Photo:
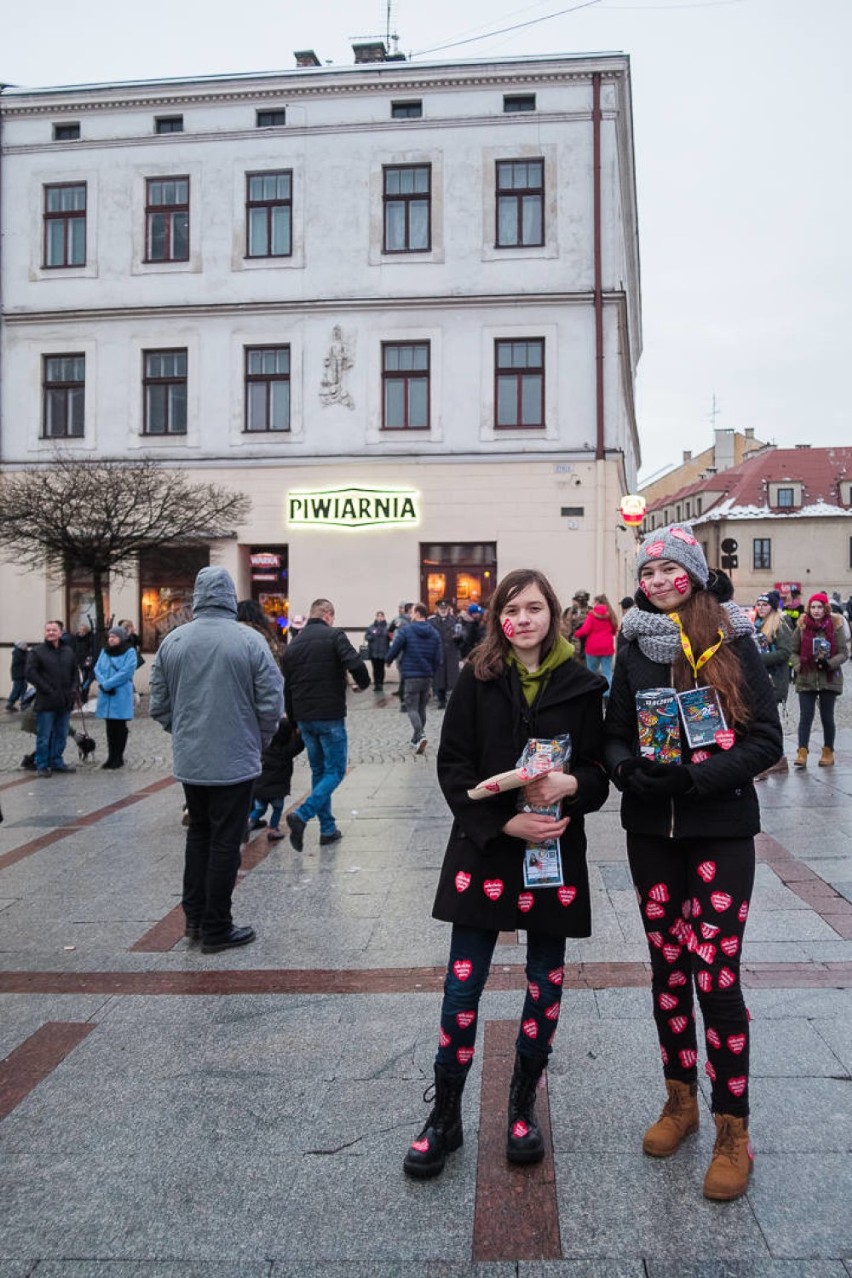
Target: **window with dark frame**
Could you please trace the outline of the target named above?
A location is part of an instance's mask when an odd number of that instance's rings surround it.
[[[189,260],[189,177],[183,176],[162,178],[150,178],[146,180],[146,262],[173,262]]]
[[[286,124],[286,108],[279,108],[277,109],[261,109],[256,111],[256,127],[260,128],[269,127],[282,126]]]
[[[155,117],[155,134],[161,134],[178,133],[183,132],[184,127],[183,115],[171,115]]]
[[[267,432],[286,432],[290,430],[290,346],[245,348],[245,428],[246,433]]]
[[[87,183],[48,185],[44,187],[44,249],[43,264],[45,268],[64,268],[86,265],[86,229]]]
[[[769,569],[772,567],[771,560],[771,538],[755,538],[753,541],[753,569]]]
[[[536,109],[536,98],[535,94],[520,94],[518,95],[504,95],[503,102],[503,109],[504,113],[534,112]]]
[[[540,429],[544,427],[544,339],[497,339],[495,345],[495,429],[515,428]]]
[[[422,101],[418,100],[411,100],[407,101],[397,101],[391,103],[391,118],[396,119],[421,118],[423,113],[422,108]]]
[[[42,437],[46,439],[83,438],[84,432],[85,385],[85,354],[69,354],[43,356],[43,420]]]
[[[431,165],[386,166],[383,170],[384,239],[382,248],[385,253],[423,252],[431,250]]]
[[[292,255],[292,170],[247,174],[246,217],[246,257],[284,257]]]
[[[795,498],[795,489],[792,487],[779,487],[777,490],[776,503],[779,508],[792,508],[796,505]]]
[[[544,168],[543,159],[528,161],[498,161],[496,167],[496,243],[498,248],[540,246],[544,244]]]
[[[69,122],[67,123],[54,123],[52,129],[52,136],[54,141],[78,140],[81,135],[81,127],[79,122]]]
[[[387,430],[403,430],[430,429],[430,346],[429,342],[416,343],[382,343],[383,410],[382,429]]]
[[[143,387],[144,409],[143,434],[156,436],[187,434],[187,349],[143,351]]]

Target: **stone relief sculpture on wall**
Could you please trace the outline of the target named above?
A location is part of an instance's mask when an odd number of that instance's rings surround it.
[[[319,396],[323,406],[339,404],[350,409],[355,409],[354,399],[345,386],[348,373],[354,365],[354,357],[351,345],[343,336],[340,326],[334,325],[332,332],[332,340],[327,354],[324,360],[324,371],[320,386]]]

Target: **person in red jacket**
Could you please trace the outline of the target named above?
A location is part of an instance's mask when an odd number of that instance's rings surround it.
[[[607,681],[608,688],[611,684],[613,659],[615,648],[615,640],[619,627],[619,623],[614,611],[605,594],[595,596],[593,607],[580,628],[575,633],[575,638],[583,638],[586,665],[592,672],[601,674]]]

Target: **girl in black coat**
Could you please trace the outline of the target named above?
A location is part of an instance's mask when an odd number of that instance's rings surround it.
[[[609,788],[603,766],[602,703],[606,682],[571,660],[570,647],[560,633],[561,608],[548,581],[535,570],[517,570],[502,580],[493,598],[484,639],[462,672],[446,711],[437,761],[439,782],[454,818],[433,908],[434,917],[453,923],[435,1066],[435,1104],[420,1135],[410,1147],[403,1166],[408,1175],[423,1178],[440,1174],[448,1153],[462,1145],[461,1095],[474,1053],[479,1005],[499,931],[523,929],[527,932],[527,990],[517,1039],[515,1068],[510,1090],[507,1158],[518,1163],[538,1162],[545,1152],[534,1114],[535,1090],[550,1053],[560,1009],[566,937],[590,935],[590,905],[583,815],[602,806]],[[571,734],[570,766],[539,777],[525,787],[473,801],[467,792],[491,776],[515,768],[530,738],[553,738]],[[551,839],[561,840],[562,882],[549,887],[524,885],[525,847]],[[520,795],[533,809],[562,804],[562,816],[518,809]]]
[[[262,771],[253,788],[252,795],[253,803],[249,814],[248,831],[264,828],[267,822],[263,819],[267,806],[272,805],[267,836],[268,841],[279,841],[285,837],[279,826],[286,798],[290,795],[294,759],[305,747],[300,734],[284,715],[276,732],[262,754]]]
[[[749,1024],[740,982],[742,940],[754,878],[754,836],[759,830],[759,807],[752,779],[777,761],[784,747],[774,693],[746,614],[731,602],[732,585],[722,573],[712,573],[688,525],[674,525],[650,534],[639,549],[637,606],[626,613],[621,630],[627,641],[618,656],[606,717],[606,758],[613,779],[623,794],[621,816],[627,835],[627,852],[648,941],[652,972],[653,1009],[661,1050],[668,1098],[660,1118],[644,1135],[644,1152],[659,1157],[671,1155],[698,1125],[697,1052],[693,981],[703,1016],[717,1140],[704,1185],[705,1197],[724,1200],[744,1194],[753,1158],[748,1135]],[[672,688],[681,691],[700,686],[715,689],[726,721],[707,748],[690,749],[681,728],[681,762],[656,762],[639,754],[636,694],[642,690]]]

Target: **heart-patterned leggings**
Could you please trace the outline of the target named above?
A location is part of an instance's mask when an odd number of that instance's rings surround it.
[[[450,953],[445,981],[436,1061],[448,1074],[465,1074],[469,1068],[474,1055],[480,999],[486,983],[499,932],[453,924]],[[564,974],[565,938],[528,931],[527,936],[526,977],[527,987],[516,1046],[518,1052],[526,1056],[548,1057],[560,1012]]]
[[[754,882],[755,860],[754,839],[665,839],[628,833],[627,852],[649,948],[652,971],[653,1008],[666,1078],[690,1082],[697,1078],[697,1037],[694,1002],[696,991],[704,1024],[707,1058],[705,1070],[712,1083],[713,1112],[748,1116],[749,1020],[740,982],[740,964],[744,929]]]

